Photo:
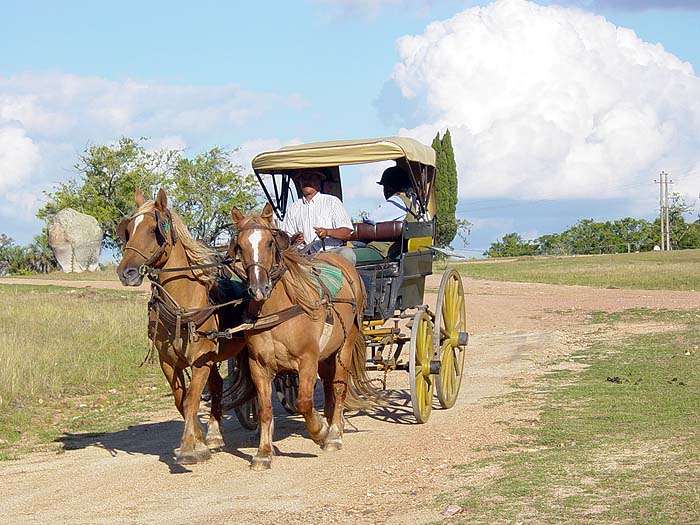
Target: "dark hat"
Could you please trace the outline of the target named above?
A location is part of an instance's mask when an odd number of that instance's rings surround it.
[[[302,176],[307,175],[314,175],[319,177],[321,181],[325,181],[328,177],[326,173],[320,169],[314,168],[308,169],[301,169],[297,170],[293,173],[291,175],[294,180],[299,180]]]
[[[383,173],[380,180],[376,184],[383,185],[387,185],[391,186],[395,188],[403,188],[408,185],[408,179],[404,171],[400,167],[396,166],[393,166],[386,169]]]

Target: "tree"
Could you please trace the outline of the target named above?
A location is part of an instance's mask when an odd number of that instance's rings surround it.
[[[471,225],[467,220],[456,218],[456,207],[458,199],[458,179],[456,163],[449,128],[441,139],[439,131],[431,144],[436,153],[436,178],[435,187],[437,203],[437,227],[436,244],[441,247],[449,247],[459,231],[465,232]]]
[[[87,148],[74,167],[79,176],[57,186],[56,192],[48,193],[49,202],[36,214],[39,218],[48,219],[62,209],[68,207],[95,217],[104,232],[103,247],[119,251],[121,243],[116,234],[116,229],[122,218],[133,211],[135,190],[139,187],[145,195],[153,195],[157,189],[163,188],[171,195],[174,207],[181,213],[183,220],[197,238],[209,243],[213,242],[229,222],[230,209],[235,205],[240,209],[248,211],[256,204],[257,194],[252,176],[242,174],[242,168],[233,163],[230,152],[215,148],[190,160],[177,150],[147,151],[143,144],[144,139],[136,140],[124,137],[113,145],[94,145]]]
[[[684,215],[691,213],[694,209],[694,204],[688,204],[681,194],[674,192],[672,195],[669,207],[669,219],[671,244],[674,249],[698,246],[693,242],[696,234],[694,223],[687,223]]]
[[[190,229],[194,237],[212,246],[221,233],[227,230],[230,223],[230,213],[233,205],[244,213],[250,212],[257,204],[257,185],[252,174],[244,175],[242,166],[235,164],[231,157],[231,153],[215,147],[209,151],[192,159],[179,158],[175,165],[172,180],[172,185],[169,192],[174,206]]]
[[[78,177],[59,184],[55,192],[47,194],[49,200],[45,206],[38,211],[37,218],[48,219],[63,209],[68,207],[96,218],[104,233],[103,246],[107,248],[118,248],[120,242],[117,238],[116,229],[121,219],[133,209],[133,199],[136,188],[140,188],[146,195],[152,194],[158,185],[166,182],[174,152],[147,152],[143,145],[143,139],[138,141],[124,137],[115,144],[109,145],[90,145],[81,156],[74,168],[78,172]]]
[[[523,240],[521,236],[517,233],[513,232],[503,236],[502,240],[492,243],[490,247],[484,254],[490,257],[514,257],[528,255],[535,255],[538,251],[538,245],[531,241]]]
[[[34,236],[34,242],[24,248],[14,244],[14,241],[9,236],[0,233],[0,275],[7,273],[16,274],[45,273],[57,267],[58,265],[52,251],[48,245],[48,238],[45,230],[41,235]]]

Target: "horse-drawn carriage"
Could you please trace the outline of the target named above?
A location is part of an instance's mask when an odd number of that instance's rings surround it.
[[[213,250],[197,243],[169,204],[162,188],[154,201],[146,201],[140,192],[136,192],[137,211],[120,223],[119,234],[124,242],[124,255],[116,271],[125,286],[138,286],[146,275],[152,280],[152,296],[149,305],[149,338],[157,349],[162,369],[173,391],[175,403],[186,423],[176,457],[178,463],[194,463],[208,459],[210,449],[224,445],[221,430],[223,384],[217,362],[238,363],[228,404],[236,407],[239,419],[250,428],[260,425],[260,445],[251,465],[255,469],[270,468],[272,456],[272,382],[288,411],[296,408],[304,416],[310,436],[326,450],[341,449],[344,428],[343,407],[360,407],[381,398],[367,372],[408,369],[413,411],[418,422],[426,423],[431,411],[434,390],[442,407],[450,408],[458,397],[468,336],[462,282],[456,270],[449,270],[442,276],[434,314],[424,302],[426,276],[432,274],[435,228],[435,151],[407,137],[364,140],[327,142],[286,147],[256,156],[252,165],[268,200],[262,214],[245,216],[235,209],[231,211],[237,231],[229,247],[230,261],[222,261]],[[342,198],[340,166],[394,160],[411,182],[415,220],[355,225],[355,242],[389,242],[396,248],[389,258],[359,250],[356,267],[337,254],[323,252],[310,259],[302,257],[273,218],[283,219],[290,196],[301,194],[295,172],[309,168],[324,173],[323,192]],[[205,384],[210,388],[212,408],[206,438],[202,433],[197,417],[200,400]],[[325,420],[313,407],[313,391],[318,373],[324,386]],[[234,272],[240,279],[237,295],[229,295]],[[338,284],[332,294],[322,278],[324,274]],[[190,384],[186,385],[184,369],[192,369]],[[409,359],[402,359],[402,348],[408,343]]]
[[[426,422],[430,415],[434,389],[442,408],[454,406],[459,391],[467,342],[465,306],[461,278],[455,269],[444,272],[439,289],[434,313],[424,302],[426,277],[432,273],[435,249],[432,245],[436,230],[435,151],[413,139],[402,137],[326,142],[289,146],[256,155],[251,165],[279,222],[284,218],[290,200],[301,194],[298,180],[294,176],[299,170],[312,169],[323,173],[322,192],[343,198],[340,167],[384,161],[395,161],[409,179],[416,212],[412,220],[377,223],[356,223],[352,239],[356,243],[391,242],[397,247],[390,258],[381,257],[376,250],[361,247],[357,250],[356,268],[364,283],[367,293],[367,302],[364,312],[364,332],[369,351],[367,365],[370,370],[389,371],[399,369],[408,370],[413,411],[419,424]],[[408,342],[408,359],[402,358],[402,350]],[[293,395],[293,388],[282,391]]]

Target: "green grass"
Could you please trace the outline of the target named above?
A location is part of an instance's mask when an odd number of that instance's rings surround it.
[[[456,267],[462,276],[497,280],[623,288],[681,290],[700,290],[700,273],[697,268],[700,263],[700,250],[684,250],[673,252],[653,252],[607,255],[564,257],[524,257],[513,259],[498,259],[480,260],[458,263],[437,263],[435,268],[438,272],[447,267]]]
[[[519,393],[520,402],[531,404],[538,398],[538,417],[528,422],[520,432],[520,439],[506,452],[493,451],[493,458],[456,468],[456,475],[470,477],[489,467],[497,472],[478,483],[465,485],[460,496],[452,496],[451,502],[461,505],[464,511],[459,517],[465,523],[626,523],[635,524],[698,523],[700,516],[700,355],[700,311],[689,312],[664,312],[662,317],[676,327],[676,331],[634,337],[623,341],[596,345],[577,354],[575,361],[586,365],[583,370],[551,372],[538,384]],[[619,314],[598,314],[596,322],[609,323],[659,322],[656,312],[636,311]],[[536,397],[532,391],[545,392]]]
[[[102,270],[79,272],[81,273],[66,273],[58,270],[43,274],[41,273],[17,276],[16,277],[20,279],[24,278],[44,280],[84,281],[88,280],[99,281],[117,281],[118,277],[116,273],[116,266],[113,264],[109,264]],[[5,278],[11,278],[14,276],[8,276]]]
[[[140,366],[148,347],[146,332],[146,298],[141,294],[130,292],[42,286],[0,285],[0,387],[0,458],[15,457],[23,452],[52,441],[63,433],[83,431],[110,431],[133,423],[148,410],[172,403],[166,397],[169,389],[158,366]]]

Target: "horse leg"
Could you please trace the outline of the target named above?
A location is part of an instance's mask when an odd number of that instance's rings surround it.
[[[257,392],[258,414],[258,421],[260,434],[259,445],[256,455],[252,459],[250,467],[253,470],[265,470],[271,468],[273,452],[272,441],[274,426],[271,395],[272,397],[272,377],[255,361],[250,359],[250,370]]]
[[[176,463],[181,464],[192,464],[207,460],[211,457],[211,453],[204,443],[201,427],[198,420],[198,414],[201,396],[210,372],[210,365],[206,364],[199,366],[193,366],[190,386],[186,393],[183,405],[185,425],[180,448],[176,452]]]
[[[331,357],[319,362],[319,375],[321,378],[324,390],[324,415],[329,425],[331,424],[335,405],[335,396],[333,388],[333,381],[335,373],[335,356],[331,356]]]
[[[175,405],[180,414],[184,417],[183,402],[186,393],[183,370],[172,365],[163,359],[159,352],[160,364],[161,368],[172,390],[174,399]]]
[[[206,445],[211,450],[223,448],[225,445],[221,429],[222,413],[222,402],[223,382],[217,366],[213,365],[210,370],[208,381],[209,390],[211,395],[211,408],[206,435]]]
[[[332,358],[334,371],[333,380],[329,382],[329,388],[332,392],[334,402],[332,408],[332,412],[329,431],[326,439],[323,444],[323,450],[328,451],[341,450],[343,445],[344,422],[343,409],[348,387],[348,370],[350,369],[355,337],[353,334],[349,334],[339,352],[328,359],[330,361]]]
[[[316,381],[318,368],[317,363],[314,359],[305,359],[299,365],[299,392],[297,400],[297,408],[299,412],[305,419],[307,429],[313,441],[318,444],[322,444],[326,439],[328,432],[328,423],[315,409],[313,405],[313,400],[314,386]]]

